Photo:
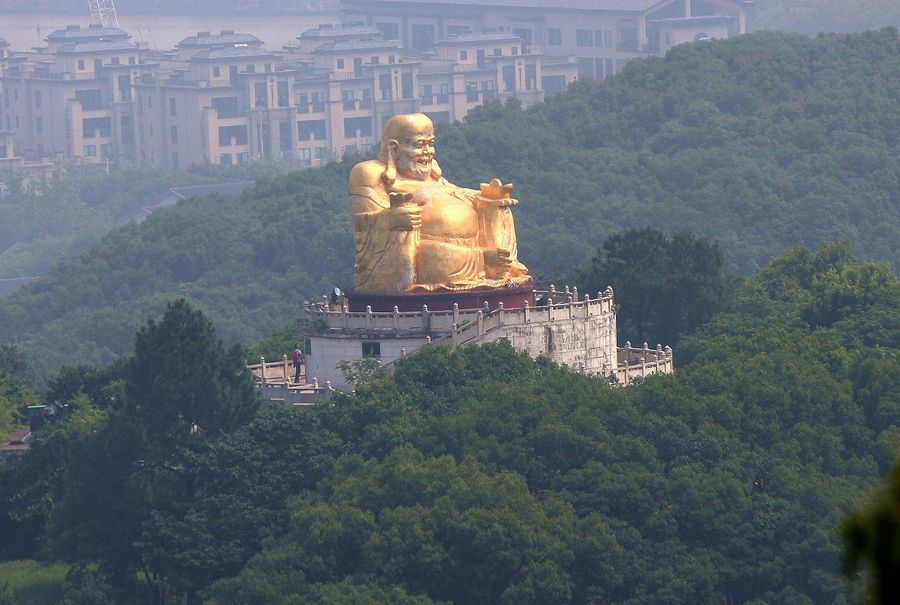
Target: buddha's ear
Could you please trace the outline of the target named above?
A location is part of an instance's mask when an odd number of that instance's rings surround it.
[[[439,165],[436,159],[432,158],[432,166],[431,175],[434,179],[438,179],[442,177],[442,170]]]
[[[399,147],[399,142],[395,140],[390,140],[388,146],[388,150],[385,170],[382,177],[385,183],[389,186],[393,185],[397,178],[396,157],[397,151]]]

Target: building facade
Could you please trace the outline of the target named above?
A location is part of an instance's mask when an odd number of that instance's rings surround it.
[[[437,40],[427,53],[409,50],[374,27],[337,27],[326,25],[299,34],[296,45],[277,51],[267,50],[257,37],[224,29],[221,33],[200,32],[181,41],[173,51],[154,50],[134,44],[121,28],[71,26],[48,35],[46,47],[25,53],[12,52],[0,41],[0,128],[22,158],[33,161],[51,158],[66,164],[139,165],[179,171],[193,164],[239,164],[261,159],[285,161],[301,166],[312,166],[372,149],[384,122],[397,113],[425,112],[436,121],[461,120],[470,110],[483,102],[517,97],[526,106],[543,100],[546,94],[562,90],[576,78],[576,63],[566,58],[549,58],[531,51],[513,34],[456,32]]]
[[[576,58],[579,77],[602,79],[620,71],[628,59],[663,53],[673,46],[688,41],[730,37],[745,32],[753,0],[342,0],[346,22],[375,27],[384,33],[387,39],[396,39],[405,47],[420,50],[430,49],[442,38],[461,32],[506,32],[520,39],[527,50],[547,56],[572,56]]]

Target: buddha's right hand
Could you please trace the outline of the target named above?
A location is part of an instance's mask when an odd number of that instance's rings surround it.
[[[391,230],[406,231],[412,231],[420,228],[422,224],[422,206],[412,202],[413,194],[404,192],[393,192],[389,194],[390,200],[390,220]]]

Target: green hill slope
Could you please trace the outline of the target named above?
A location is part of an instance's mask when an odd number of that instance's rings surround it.
[[[895,29],[882,32],[810,38],[767,32],[726,41],[677,47],[667,57],[631,62],[621,75],[604,83],[585,82],[529,111],[495,105],[473,112],[466,123],[439,127],[438,153],[445,171],[455,182],[470,186],[495,176],[516,184],[520,257],[539,275],[559,274],[586,264],[594,248],[611,233],[626,227],[657,227],[669,232],[683,228],[719,240],[728,268],[748,274],[791,245],[845,239],[861,254],[900,265],[897,243],[900,161],[900,39]],[[39,282],[0,302],[0,341],[18,340],[45,376],[64,363],[105,364],[128,350],[135,329],[174,296],[183,296],[213,317],[226,341],[251,340],[296,317],[300,301],[349,281],[353,268],[345,185],[349,163],[268,180],[241,199],[214,197],[192,200],[113,233],[92,249],[63,261]]]

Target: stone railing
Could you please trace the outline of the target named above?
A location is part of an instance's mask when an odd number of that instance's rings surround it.
[[[276,362],[266,362],[264,357],[260,357],[260,363],[247,365],[253,380],[264,398],[274,403],[280,403],[288,405],[303,406],[315,405],[328,400],[337,392],[328,381],[322,386],[314,377],[312,382],[307,382],[305,367],[302,368],[300,382],[293,383],[294,370],[287,356],[283,355],[281,360]]]
[[[631,343],[626,340],[625,347],[617,347],[617,366],[614,373],[615,383],[619,385],[625,385],[637,378],[642,378],[654,374],[670,374],[674,372],[673,352],[671,347],[659,345],[654,349],[649,347],[648,343],[644,342],[641,347],[632,347]]]
[[[326,335],[330,332],[341,333],[355,332],[405,335],[431,335],[434,339],[449,340],[454,347],[468,342],[499,326],[517,325],[539,321],[552,321],[602,315],[613,311],[614,298],[613,289],[608,287],[593,299],[587,294],[580,298],[577,289],[561,291],[552,290],[534,292],[542,302],[533,306],[526,301],[519,308],[505,308],[502,303],[492,310],[487,306],[477,309],[460,309],[456,303],[451,310],[432,311],[424,304],[421,311],[402,312],[395,306],[393,312],[373,312],[369,306],[365,312],[349,312],[346,303],[339,305],[330,305],[326,296],[319,302],[304,304],[304,324],[311,333]],[[554,296],[563,301],[555,301]]]

